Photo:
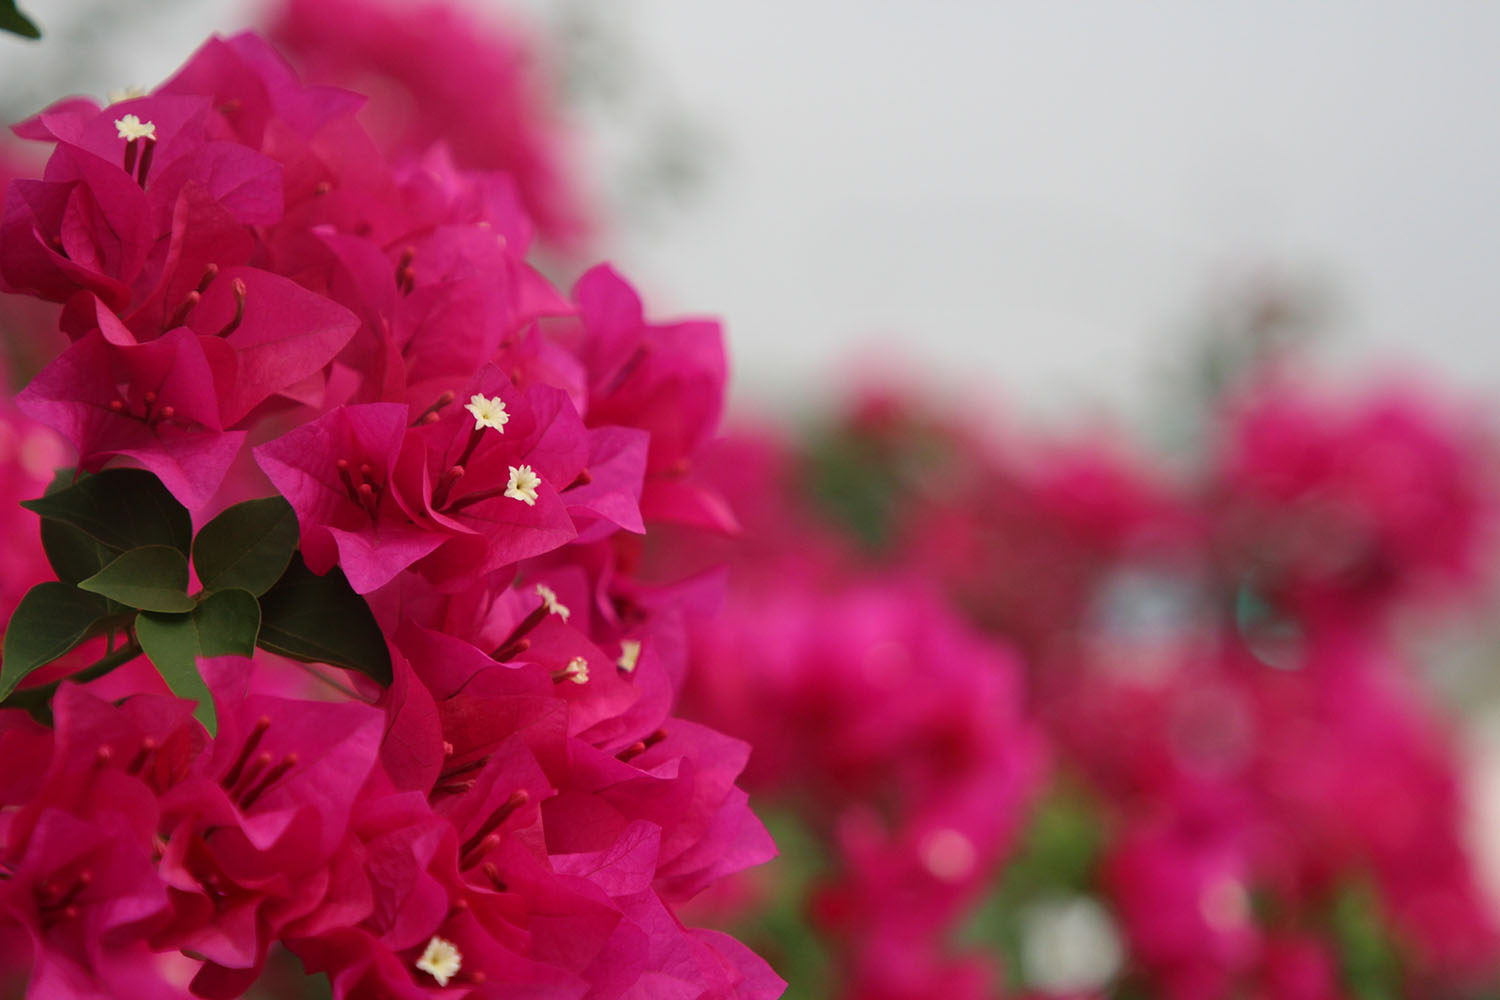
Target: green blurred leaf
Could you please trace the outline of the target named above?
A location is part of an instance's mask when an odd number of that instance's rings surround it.
[[[32,39],[38,39],[42,36],[37,26],[26,16],[18,10],[14,0],[0,0],[0,29],[20,36]]]
[[[853,435],[828,434],[813,442],[808,449],[803,479],[815,507],[870,551],[879,551],[889,543],[900,498],[888,456],[880,455],[875,447]]]
[[[1333,900],[1330,917],[1345,985],[1350,995],[1358,1000],[1398,1000],[1405,995],[1403,988],[1404,977],[1397,945],[1386,923],[1378,894],[1369,883],[1358,881],[1344,885]]]
[[[255,596],[243,590],[229,589],[209,594],[190,613],[178,614],[143,612],[136,618],[136,634],[141,646],[175,694],[197,700],[195,715],[213,735],[216,731],[216,715],[212,699],[198,669],[198,659],[229,655],[253,656],[260,625],[260,609]]]
[[[120,551],[145,546],[166,545],[177,549],[185,556],[189,553],[192,536],[191,519],[188,512],[151,472],[137,469],[112,469],[80,478],[71,485],[21,505],[45,517],[70,524],[106,546]]]
[[[0,700],[9,695],[20,681],[36,669],[62,656],[92,634],[110,615],[109,603],[101,596],[84,592],[69,584],[49,580],[30,589],[23,598],[5,628],[3,651],[0,655]]]
[[[78,584],[79,589],[98,594],[131,608],[159,612],[187,612],[193,610],[196,602],[186,593],[189,577],[188,561],[178,549],[169,546],[152,545],[131,549],[121,554],[98,572]]]
[[[786,802],[770,806],[763,804],[756,808],[777,846],[778,855],[759,871],[769,894],[763,904],[737,921],[732,929],[736,937],[760,955],[789,983],[783,1000],[814,1000],[832,995],[837,976],[829,944],[808,917],[809,902],[818,884],[833,873],[826,846],[804,820],[808,810]]]
[[[258,596],[265,593],[284,574],[297,547],[299,531],[294,509],[280,495],[245,502],[229,507],[204,526],[193,543],[193,562],[204,590],[242,589]]]
[[[341,571],[336,567],[323,577],[309,571],[298,552],[281,578],[261,599],[262,623],[259,644],[268,651],[306,662],[319,662],[356,670],[387,686],[391,680],[391,660],[383,633],[364,599],[352,589]]]

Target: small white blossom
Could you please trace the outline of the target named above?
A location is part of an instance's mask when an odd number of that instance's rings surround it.
[[[534,506],[538,495],[537,488],[542,481],[529,465],[509,466],[510,478],[504,496],[524,502],[529,506]]]
[[[457,974],[461,968],[462,956],[453,943],[438,936],[433,936],[415,965],[418,970],[429,973],[437,982],[439,986],[446,986],[451,978]]]
[[[554,675],[554,680],[568,680],[579,685],[588,683],[590,675],[586,659],[580,655],[572,658],[563,670]]]
[[[464,407],[474,416],[476,429],[493,428],[502,433],[510,417],[500,396],[488,397],[476,392]]]
[[[132,141],[144,138],[155,140],[155,127],[153,122],[142,122],[135,114],[126,114],[121,118],[114,121],[118,131],[118,138]]]
[[[571,613],[569,608],[558,601],[556,593],[551,588],[544,584],[536,584],[535,593],[541,598],[549,613],[558,615],[565,623],[569,618]]]
[[[638,663],[642,647],[641,640],[627,638],[621,640],[621,654],[617,662],[618,669],[628,674],[633,673]]]

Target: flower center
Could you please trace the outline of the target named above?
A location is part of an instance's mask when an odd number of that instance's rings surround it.
[[[462,965],[462,957],[456,946],[452,942],[434,935],[415,964],[416,968],[431,975],[440,987],[445,987],[451,978],[458,973]]]
[[[503,400],[499,396],[487,397],[480,393],[474,393],[465,407],[474,418],[476,430],[492,428],[503,434],[505,426],[510,419]]]
[[[510,478],[504,494],[505,496],[525,503],[529,506],[534,506],[538,496],[537,487],[541,484],[541,479],[532,469],[530,465],[509,466]]]

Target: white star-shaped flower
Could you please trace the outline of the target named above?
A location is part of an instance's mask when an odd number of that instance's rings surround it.
[[[461,954],[452,942],[434,935],[415,964],[418,970],[429,973],[437,982],[439,986],[445,987],[451,978],[459,972],[462,962]]]
[[[121,118],[114,121],[118,131],[118,138],[132,141],[145,138],[155,140],[155,127],[153,122],[142,122],[135,114],[126,114]]]
[[[476,392],[464,407],[474,416],[476,429],[493,428],[502,433],[510,417],[500,396],[488,397]]]
[[[524,502],[529,506],[534,506],[538,495],[537,488],[542,481],[529,465],[509,466],[510,477],[504,496]]]

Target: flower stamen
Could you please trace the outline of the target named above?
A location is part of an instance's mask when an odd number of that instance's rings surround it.
[[[488,397],[480,393],[471,394],[470,401],[464,406],[474,418],[476,430],[492,428],[503,434],[505,426],[510,418],[501,396]]]
[[[530,506],[534,506],[538,497],[537,487],[541,484],[541,479],[533,470],[530,465],[509,466],[510,477],[504,496],[523,502]]]
[[[538,583],[535,587],[535,593],[543,600],[543,605],[549,613],[558,615],[564,622],[568,621],[571,613],[570,609],[558,601],[556,593],[547,585]]]
[[[431,938],[422,954],[415,963],[416,968],[431,975],[440,987],[446,987],[451,979],[460,971],[462,964],[462,957],[456,946],[450,941],[435,935]]]

